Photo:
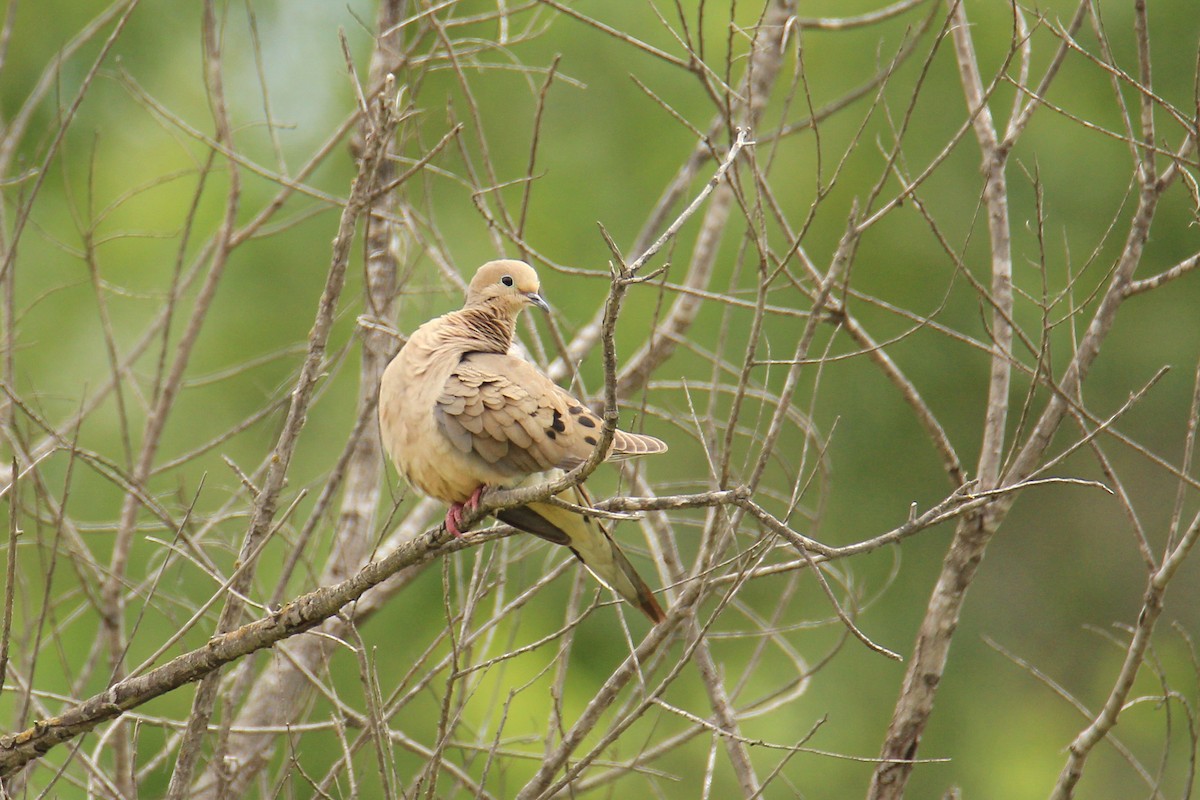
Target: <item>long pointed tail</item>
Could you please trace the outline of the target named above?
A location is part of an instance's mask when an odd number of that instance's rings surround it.
[[[598,518],[578,514],[551,504],[535,503],[522,507],[501,511],[497,515],[503,522],[558,544],[569,547],[594,577],[639,609],[656,624],[665,620],[665,613],[649,588]],[[567,502],[586,507],[591,507],[591,498],[583,487],[574,487],[563,492],[558,496]]]

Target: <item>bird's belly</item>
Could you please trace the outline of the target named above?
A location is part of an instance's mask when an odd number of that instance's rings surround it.
[[[498,486],[511,482],[508,476],[489,468],[487,464],[476,456],[465,454],[455,448],[448,438],[440,434],[428,435],[429,430],[437,431],[436,423],[431,413],[421,420],[407,420],[402,422],[397,451],[391,455],[408,484],[423,494],[448,503],[465,503],[479,485]],[[417,427],[425,427],[425,433],[419,435]]]
[[[510,484],[516,476],[502,471],[473,452],[462,452],[442,430],[433,412],[442,388],[456,361],[446,358],[413,362],[406,351],[416,343],[420,330],[386,369],[382,380],[379,409],[380,434],[386,451],[407,483],[420,493],[448,503],[465,503],[480,485],[495,487]]]

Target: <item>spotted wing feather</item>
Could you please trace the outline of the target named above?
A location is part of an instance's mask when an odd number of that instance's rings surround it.
[[[466,354],[448,378],[433,413],[441,430],[459,452],[476,455],[497,470],[516,477],[555,468],[571,469],[589,456],[599,439],[602,420],[528,362],[514,356],[490,353]],[[609,456],[615,458],[663,452],[667,445],[652,437],[617,431]]]

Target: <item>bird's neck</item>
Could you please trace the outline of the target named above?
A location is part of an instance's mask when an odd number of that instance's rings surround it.
[[[457,312],[453,312],[462,322],[460,341],[467,345],[466,349],[472,351],[506,353],[512,345],[515,331],[515,315],[504,309],[485,303],[466,307]]]

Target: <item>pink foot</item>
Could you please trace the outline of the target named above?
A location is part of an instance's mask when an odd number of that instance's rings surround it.
[[[474,490],[463,507],[465,510],[474,511],[478,506],[486,487],[481,484]]]
[[[450,507],[447,512],[444,523],[446,530],[455,538],[462,538],[464,534],[461,529],[463,504],[454,503]]]
[[[465,533],[463,529],[462,519],[464,511],[471,512],[477,507],[486,487],[481,484],[472,493],[465,504],[453,503],[447,512],[444,524],[448,532],[455,538],[462,538]]]

